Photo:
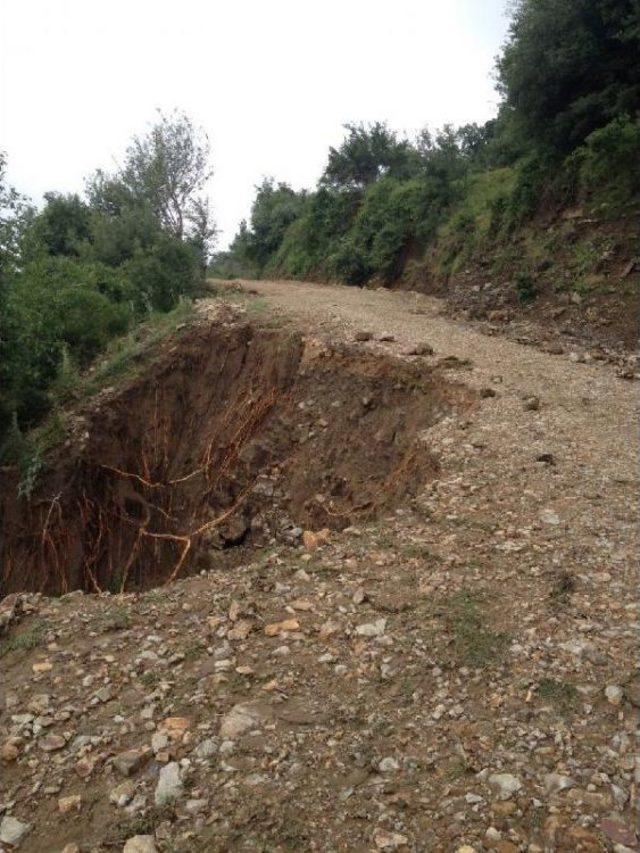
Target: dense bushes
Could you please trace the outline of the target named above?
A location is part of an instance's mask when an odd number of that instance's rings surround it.
[[[61,385],[61,376],[86,367],[113,339],[153,312],[171,310],[182,297],[191,297],[203,275],[208,246],[213,233],[204,202],[196,196],[206,174],[206,148],[184,116],[175,115],[170,119],[163,117],[147,138],[134,141],[121,171],[111,177],[98,172],[88,183],[86,201],[76,195],[46,194],[43,210],[35,212],[4,180],[4,160],[0,159],[0,436],[0,443],[12,424],[13,433],[38,422],[51,406],[51,390]],[[177,207],[164,204],[163,181],[183,187]]]

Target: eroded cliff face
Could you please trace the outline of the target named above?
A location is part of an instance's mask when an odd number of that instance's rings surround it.
[[[118,390],[110,390],[80,413],[73,437],[49,459],[47,469],[29,499],[17,498],[15,477],[7,476],[2,495],[2,593],[24,589],[56,594],[75,589],[115,591],[149,587],[220,560],[235,561],[230,551],[275,540],[295,542],[303,527],[343,528],[362,518],[371,517],[415,491],[437,473],[437,462],[429,452],[425,431],[452,408],[472,405],[471,393],[444,380],[437,372],[344,347],[336,349],[304,341],[299,333],[227,317],[185,331],[139,379]]]

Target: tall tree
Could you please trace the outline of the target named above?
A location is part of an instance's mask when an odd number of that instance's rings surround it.
[[[499,84],[507,103],[524,132],[538,142],[549,145],[562,152],[570,151],[582,142],[588,134],[622,114],[636,115],[640,109],[640,5],[637,0],[519,0],[515,6],[507,44],[497,63]]]

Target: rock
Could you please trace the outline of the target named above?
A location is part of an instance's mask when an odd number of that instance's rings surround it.
[[[195,749],[195,755],[199,758],[204,759],[209,758],[216,754],[218,750],[218,746],[215,740],[208,738],[201,742]]]
[[[618,685],[610,685],[606,687],[604,692],[608,702],[614,706],[618,706],[622,703],[623,697],[623,688]]]
[[[396,339],[394,335],[392,333],[388,332],[383,332],[379,337],[379,341],[384,342],[394,342]]]
[[[3,761],[9,763],[14,761],[18,758],[20,751],[19,747],[15,743],[11,741],[6,741],[3,745],[0,753]]]
[[[624,686],[624,696],[630,703],[636,707],[640,707],[640,675],[636,675],[627,682]]]
[[[193,815],[198,814],[205,812],[208,806],[208,800],[204,799],[189,799],[185,804],[185,809],[188,813]]]
[[[560,518],[556,512],[551,509],[547,508],[540,511],[540,516],[541,521],[547,524],[556,526],[560,524]]]
[[[381,618],[372,623],[365,623],[357,626],[355,630],[358,635],[366,637],[374,637],[381,636],[384,634],[386,626],[386,618]]]
[[[522,788],[522,784],[518,778],[508,773],[491,774],[488,780],[489,784],[497,791],[498,800],[508,800]]]
[[[544,775],[544,786],[547,793],[556,793],[571,788],[575,783],[570,777],[555,773]]]
[[[0,843],[7,844],[17,848],[22,840],[31,829],[31,824],[25,823],[11,816],[5,816],[0,823]]]
[[[132,800],[135,793],[135,786],[133,782],[129,780],[127,780],[114,787],[109,794],[109,801],[113,804],[119,807],[123,807],[129,803]]]
[[[264,720],[264,715],[254,706],[247,703],[243,703],[234,706],[225,716],[222,721],[220,728],[220,735],[226,739],[231,740],[250,730],[259,726]]]
[[[159,725],[159,732],[165,733],[171,741],[181,741],[190,724],[190,719],[183,717],[168,717]]]
[[[56,751],[63,748],[66,744],[65,738],[59,735],[53,734],[49,734],[39,740],[38,744],[42,750],[49,752]]]
[[[159,807],[175,801],[182,795],[184,788],[180,772],[180,767],[178,763],[174,761],[161,768],[154,796],[155,805]]]
[[[493,398],[497,396],[497,392],[493,388],[489,387],[484,387],[479,390],[480,397],[485,399],[489,398]]]
[[[122,776],[129,777],[138,771],[144,764],[148,757],[148,753],[138,750],[128,750],[116,756],[113,760],[113,766]]]
[[[282,632],[297,631],[300,625],[297,619],[289,619],[278,623],[273,623],[265,626],[264,633],[268,636],[272,637],[280,635]]]
[[[127,840],[123,848],[123,853],[157,853],[157,849],[154,837],[150,835],[137,835]]]
[[[374,831],[373,838],[374,842],[377,848],[381,850],[395,850],[400,847],[408,844],[408,838],[400,833],[390,832],[380,828],[378,828]]]
[[[359,342],[364,342],[369,341],[373,339],[373,332],[365,330],[360,330],[355,333],[354,339]]]
[[[54,668],[50,661],[46,660],[46,661],[39,662],[32,665],[32,671],[36,674],[42,674],[50,671]]]
[[[396,772],[399,768],[399,763],[395,758],[391,757],[385,757],[379,762],[378,766],[379,772],[385,773]]]
[[[80,853],[80,848],[77,844],[72,842],[66,845],[59,853]]]
[[[434,350],[432,346],[427,343],[422,343],[417,345],[410,350],[408,354],[410,355],[423,356],[430,356],[434,355]]]
[[[524,397],[523,404],[523,408],[527,411],[538,411],[540,408],[540,398],[534,395]]]
[[[71,795],[64,797],[58,799],[58,809],[61,814],[67,814],[73,811],[81,811],[82,799],[81,795]]]

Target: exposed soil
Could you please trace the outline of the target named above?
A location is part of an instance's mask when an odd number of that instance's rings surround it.
[[[221,552],[237,546],[255,546],[270,541],[298,541],[303,527],[341,529],[358,520],[374,517],[435,476],[438,467],[425,445],[425,431],[455,406],[463,411],[472,405],[474,394],[446,380],[441,369],[424,370],[381,355],[356,353],[348,345],[305,344],[300,333],[284,327],[273,328],[226,308],[183,332],[142,377],[121,390],[107,394],[76,416],[74,435],[51,459],[31,499],[19,498],[13,483],[2,494],[2,589],[6,592],[29,589],[57,595],[77,588],[92,591],[145,588],[222,560]],[[238,562],[242,554],[224,555],[226,563]]]
[[[480,332],[442,316],[443,303],[417,294],[378,292],[286,282],[251,282],[277,318],[288,317],[297,333],[275,324],[258,348],[274,335],[283,353],[301,352],[290,383],[291,409],[282,406],[285,432],[299,429],[307,441],[284,442],[274,409],[262,424],[259,443],[287,450],[271,496],[262,495],[252,512],[266,521],[271,498],[283,499],[278,514],[297,508],[310,528],[302,542],[270,529],[265,547],[217,549],[204,573],[141,593],[8,596],[2,604],[0,732],[2,762],[0,832],[21,835],[20,851],[284,851],[358,850],[527,853],[637,851],[637,820],[640,779],[639,550],[637,455],[638,385],[617,377],[614,364],[581,363]],[[379,395],[381,412],[409,411],[406,432],[380,414],[369,434],[367,462],[348,468],[354,488],[332,495],[337,478],[320,492],[337,510],[371,500],[395,476],[408,446],[425,452],[415,490],[392,496],[386,508],[323,533],[312,492],[294,485],[348,466],[354,421],[344,418],[326,446],[321,418],[373,417],[359,395]],[[397,453],[384,461],[391,444],[375,442],[376,431],[391,429],[401,438]],[[232,569],[218,558],[234,551],[243,559]]]
[[[437,256],[429,257],[410,266],[396,286],[443,298],[450,315],[469,321],[474,321],[519,341],[542,346],[559,345],[569,351],[595,350],[601,358],[609,358],[624,367],[626,353],[636,352],[640,333],[640,221],[636,213],[615,222],[599,221],[576,209],[541,217],[515,242],[509,242],[510,255],[496,270],[494,252],[477,253],[456,273],[446,277],[437,273]],[[516,283],[517,276],[525,271],[533,288],[531,301],[519,301]],[[543,245],[550,240],[554,241],[553,251],[544,252]],[[535,261],[531,254],[534,250],[538,255]]]

